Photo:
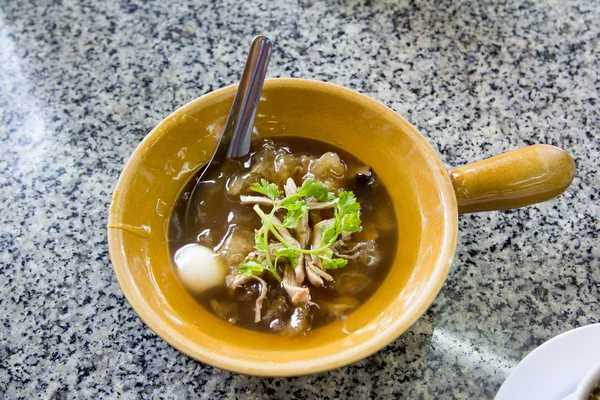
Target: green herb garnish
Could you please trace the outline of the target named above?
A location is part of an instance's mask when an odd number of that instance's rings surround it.
[[[277,262],[280,257],[286,257],[294,268],[301,254],[315,256],[319,258],[324,269],[336,269],[344,267],[347,263],[346,259],[334,257],[331,247],[341,234],[358,232],[361,226],[360,211],[360,205],[352,192],[342,191],[337,198],[334,193],[330,192],[325,184],[312,178],[306,178],[295,194],[281,198],[282,194],[277,185],[264,179],[251,186],[251,190],[264,195],[274,202],[271,210],[267,215],[257,203],[253,208],[263,222],[262,227],[255,234],[255,249],[265,257],[247,260],[238,267],[238,272],[247,275],[259,274],[266,270],[270,271],[280,283],[281,278],[277,270]],[[309,212],[308,198],[313,198],[320,202],[332,202],[334,209],[334,223],[322,228],[317,234],[321,235],[321,240],[318,248],[310,249],[304,249],[299,246],[297,241],[284,238],[276,228],[297,228],[300,219]],[[285,216],[280,225],[273,215],[280,210],[287,210]],[[269,249],[269,238],[271,234],[279,244],[272,253]]]
[[[275,201],[281,194],[277,185],[273,183],[270,183],[264,179],[262,179],[260,185],[259,183],[255,183],[251,186],[251,190],[257,192],[266,196],[272,200]]]

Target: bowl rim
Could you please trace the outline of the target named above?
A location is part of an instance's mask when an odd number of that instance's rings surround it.
[[[111,263],[118,283],[125,297],[140,319],[155,333],[176,349],[196,360],[215,367],[237,373],[255,376],[278,377],[286,377],[308,375],[327,371],[351,364],[375,353],[405,333],[425,312],[437,296],[445,281],[454,257],[458,232],[458,213],[456,197],[447,169],[434,149],[417,129],[397,113],[379,101],[351,89],[332,83],[308,79],[294,78],[270,78],[265,81],[263,90],[273,87],[285,87],[294,89],[319,91],[347,98],[372,108],[384,114],[398,125],[403,126],[425,157],[431,169],[439,169],[443,174],[435,174],[435,181],[442,197],[443,219],[443,237],[440,251],[435,261],[431,278],[427,283],[424,290],[426,295],[420,297],[411,308],[408,318],[392,322],[378,335],[357,345],[338,352],[300,363],[245,362],[241,363],[222,354],[214,354],[198,345],[193,345],[184,335],[161,324],[161,319],[146,302],[134,284],[121,251],[121,244],[114,229],[108,228],[108,244]],[[134,163],[147,142],[151,141],[160,127],[177,114],[200,103],[214,101],[233,94],[238,86],[234,84],[214,91],[192,100],[177,109],[157,124],[138,145],[125,164],[113,192],[110,208],[118,201],[114,193],[123,193],[125,183],[131,175],[135,173]],[[113,214],[109,211],[109,226]]]

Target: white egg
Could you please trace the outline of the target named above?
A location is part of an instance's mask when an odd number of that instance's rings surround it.
[[[194,293],[199,293],[206,290],[224,284],[226,273],[226,269],[218,255],[212,249],[196,244],[189,244],[180,248],[175,254],[174,260],[177,267],[177,273],[183,285],[190,291]]]

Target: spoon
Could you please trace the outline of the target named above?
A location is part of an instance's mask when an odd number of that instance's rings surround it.
[[[197,174],[195,185],[190,194],[186,208],[186,221],[192,221],[191,215],[194,205],[194,195],[204,176],[209,176],[225,159],[238,160],[249,155],[251,138],[257,108],[272,50],[272,42],[267,36],[257,36],[252,41],[242,76],[224,129],[216,149],[209,161]]]

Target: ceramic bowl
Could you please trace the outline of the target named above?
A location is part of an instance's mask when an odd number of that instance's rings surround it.
[[[221,89],[194,100],[173,113],[152,130],[134,152],[124,168],[114,192],[110,210],[108,235],[110,255],[118,282],[127,299],[143,321],[157,334],[177,349],[198,360],[216,367],[240,373],[265,376],[294,376],[330,370],[359,360],[377,351],[405,332],[427,309],[442,287],[452,261],[457,237],[458,213],[518,207],[551,198],[566,190],[574,176],[575,165],[568,153],[551,146],[532,146],[463,167],[448,171],[434,150],[412,125],[381,103],[351,90],[328,83],[297,79],[272,79],[265,82],[255,124],[261,136],[289,135],[315,138],[344,148],[372,167],[391,195],[398,222],[399,240],[393,266],[381,286],[366,302],[345,319],[314,330],[305,336],[285,337],[246,330],[221,320],[198,304],[182,287],[176,277],[167,243],[168,220],[174,203],[185,184],[208,159],[215,147],[234,97],[235,87]]]

